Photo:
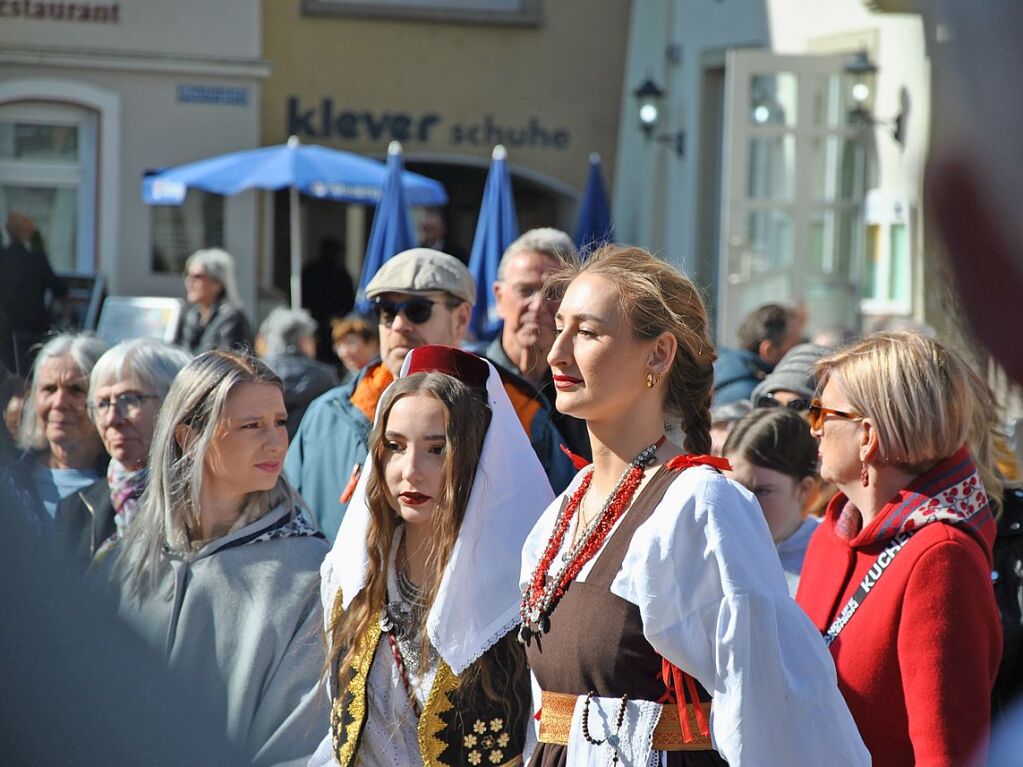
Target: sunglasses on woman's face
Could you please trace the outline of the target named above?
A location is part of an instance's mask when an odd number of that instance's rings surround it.
[[[775,398],[774,393],[772,392],[763,395],[756,400],[755,407],[762,408],[766,408],[783,407],[798,412],[806,411],[810,406],[810,401],[803,398],[798,398],[791,400],[787,403]]]
[[[813,399],[808,408],[807,418],[813,430],[820,431],[829,415],[848,420],[862,420],[865,416],[852,412],[841,411],[824,407],[819,399]]]
[[[381,298],[375,298],[371,300],[371,309],[379,324],[390,327],[401,312],[409,322],[418,325],[428,322],[432,315],[434,305],[443,304],[453,309],[458,304],[448,301],[436,301],[421,297],[415,297],[405,301],[397,302]]]

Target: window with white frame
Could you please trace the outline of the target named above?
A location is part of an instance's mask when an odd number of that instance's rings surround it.
[[[68,104],[26,101],[0,105],[0,219],[5,220],[9,212],[20,212],[35,222],[39,240],[36,244],[45,250],[54,269],[87,272],[95,272],[96,180],[96,113]]]
[[[183,274],[185,261],[194,251],[204,248],[223,246],[224,219],[224,196],[193,189],[188,192],[183,203],[177,206],[167,205],[150,205],[152,228],[152,251],[151,270],[156,273]]]
[[[866,195],[865,218],[867,235],[862,298],[862,309],[869,314],[888,314],[909,315],[912,311],[912,206],[907,200],[886,195],[877,190],[872,190]]]

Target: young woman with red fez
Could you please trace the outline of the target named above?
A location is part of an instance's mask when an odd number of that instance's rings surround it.
[[[553,494],[494,367],[480,357],[448,347],[422,346],[408,353],[400,377],[383,393],[369,445],[371,459],[342,522],[334,548],[322,567],[322,594],[330,649],[327,685],[332,708],[330,729],[310,764],[373,767],[416,765],[519,765],[530,736],[530,690],[523,649],[516,639],[519,594],[516,586],[522,542]]]
[[[796,599],[827,638],[840,685],[876,767],[946,767],[982,761],[990,720],[990,697],[1001,652],[1001,624],[992,586],[992,547],[997,529],[987,496],[998,497],[998,479],[986,467],[993,412],[987,388],[958,354],[922,334],[905,332],[874,335],[817,363],[823,390],[808,412],[815,437],[819,438],[820,476],[839,488],[808,548]]]
[[[695,286],[672,267],[640,249],[608,245],[548,284],[553,298],[561,299],[557,320],[558,335],[549,356],[560,411],[586,420],[595,460],[544,513],[524,546],[520,635],[534,676],[539,744],[530,765],[723,765],[866,765],[870,761],[836,685],[834,669],[819,633],[790,598],[765,519],[751,494],[719,473],[726,462],[708,456],[713,347],[708,337],[706,312]],[[684,448],[664,437],[669,420],[685,431]]]

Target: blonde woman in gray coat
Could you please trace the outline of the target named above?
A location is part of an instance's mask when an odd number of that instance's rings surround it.
[[[209,704],[209,713],[222,722],[228,737],[243,746],[257,765],[305,764],[327,724],[327,712],[317,684],[325,660],[318,593],[319,566],[328,550],[324,537],[303,519],[281,470],[288,444],[281,381],[255,358],[223,351],[210,351],[194,359],[176,376],[158,417],[150,459],[151,477],[134,524],[100,568],[116,588],[121,614]]]

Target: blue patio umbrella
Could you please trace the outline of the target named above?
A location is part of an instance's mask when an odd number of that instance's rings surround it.
[[[469,263],[469,269],[475,281],[477,300],[471,319],[470,329],[478,340],[489,341],[497,335],[501,324],[492,287],[497,278],[499,262],[505,250],[519,234],[510,178],[506,162],[507,152],[503,146],[496,145],[492,154],[492,161],[487,178]]]
[[[584,253],[604,243],[613,241],[613,229],[608,202],[601,170],[600,154],[592,153],[589,159],[589,170],[586,186],[580,203],[575,235],[575,240],[578,250]]]
[[[374,205],[380,201],[387,170],[384,164],[367,157],[314,145],[302,145],[294,135],[286,144],[231,153],[171,168],[149,176],[143,182],[142,197],[147,204],[181,205],[189,187],[228,196],[254,188],[267,190],[290,189],[289,203],[291,240],[291,295],[293,308],[301,307],[301,242],[298,192],[319,198]],[[439,182],[407,171],[402,174],[402,186],[410,205],[441,205],[447,202],[446,192]]]
[[[403,171],[402,147],[398,141],[392,141],[388,148],[387,171],[380,200],[375,212],[358,288],[355,307],[360,313],[369,313],[369,302],[365,295],[366,286],[386,260],[399,253],[415,246],[414,232],[408,208],[404,186],[401,182]]]

